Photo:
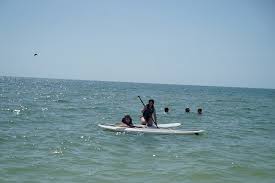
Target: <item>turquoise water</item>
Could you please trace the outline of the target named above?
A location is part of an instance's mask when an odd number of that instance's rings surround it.
[[[155,183],[164,182],[201,182],[205,183],[222,182],[275,182],[275,90],[214,87],[189,86],[108,82],[65,80],[42,79],[7,77],[0,77],[0,182],[150,182]],[[124,114],[130,114],[137,124],[142,106],[137,97],[139,95],[146,101],[151,98],[155,99],[159,123],[165,123],[182,122],[180,129],[203,129],[208,132],[199,136],[133,134],[119,133],[104,131],[96,125],[102,123],[112,123],[120,121]],[[199,107],[203,108],[203,115],[197,115],[195,111]],[[170,108],[169,115],[163,112],[165,106]],[[184,113],[185,107],[190,107],[191,113]]]

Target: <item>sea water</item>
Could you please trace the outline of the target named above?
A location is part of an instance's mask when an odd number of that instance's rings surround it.
[[[9,77],[0,77],[0,182],[122,182],[148,182],[152,183],[193,182],[213,183],[218,182],[256,182],[275,182],[275,90],[267,89],[258,89],[215,87],[132,83],[70,80],[44,79]],[[207,131],[202,135],[170,135],[132,134],[105,131],[96,125],[101,124],[110,124],[119,122],[125,114],[131,114],[134,123],[138,124],[141,113],[142,105],[137,96],[141,96],[145,103],[150,99],[154,99],[159,123],[183,123],[178,129],[202,129]],[[203,115],[196,114],[198,107],[203,109]],[[191,113],[185,113],[186,106],[191,109]],[[169,113],[164,113],[164,107],[170,108]]]

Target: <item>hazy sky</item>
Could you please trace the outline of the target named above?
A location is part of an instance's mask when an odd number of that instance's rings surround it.
[[[168,0],[164,1],[158,0],[128,0],[122,1],[116,0],[80,1],[58,0],[0,0],[0,75],[55,78],[98,80],[181,84],[275,88],[275,0]],[[37,52],[38,56],[32,56]]]

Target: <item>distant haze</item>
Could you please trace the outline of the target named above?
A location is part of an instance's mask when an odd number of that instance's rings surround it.
[[[28,0],[24,1],[14,0],[0,0],[0,75],[34,77],[97,80],[177,84],[267,88],[275,88],[275,0],[181,0],[163,1],[159,0],[121,1],[102,0],[98,1],[86,0],[77,1],[57,0]]]

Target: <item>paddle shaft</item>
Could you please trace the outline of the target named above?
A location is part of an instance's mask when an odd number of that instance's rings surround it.
[[[145,108],[145,105],[140,96],[138,96],[138,97]]]
[[[145,105],[140,96],[138,96],[138,97],[145,108]],[[158,128],[157,122],[152,118],[153,121],[157,128]]]

